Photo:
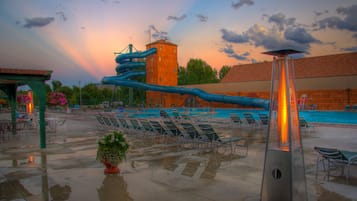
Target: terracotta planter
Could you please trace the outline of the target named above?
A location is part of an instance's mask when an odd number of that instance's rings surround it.
[[[104,161],[103,163],[105,166],[105,168],[104,173],[107,174],[116,174],[120,173],[120,169],[116,166],[111,165],[108,161]]]

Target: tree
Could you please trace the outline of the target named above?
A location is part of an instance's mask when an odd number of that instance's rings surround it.
[[[187,71],[186,73],[186,68],[185,68],[181,66],[179,66],[178,69],[178,85],[182,85],[186,84],[186,77]]]
[[[51,82],[52,86],[52,91],[55,92],[59,91],[62,86],[62,85],[61,81],[57,80],[54,80]]]
[[[68,99],[71,105],[72,104],[79,104],[79,91],[80,91],[78,86],[74,85],[72,87],[72,94],[69,98],[68,96]]]
[[[94,105],[98,104],[100,100],[98,100],[100,96],[101,96],[105,95],[101,92],[100,92],[98,88],[95,84],[91,83],[86,85],[81,89],[82,99],[82,104],[87,105]]]
[[[46,93],[47,94],[50,92],[52,92],[51,86],[47,83],[45,83],[45,87]]]
[[[179,82],[183,84],[197,84],[212,83],[216,83],[220,80],[217,79],[217,71],[214,69],[204,61],[200,59],[190,59],[188,63],[187,64],[187,68],[185,69],[179,68]]]
[[[62,92],[67,98],[68,101],[72,96],[73,94],[73,91],[70,87],[66,86],[62,86],[59,90],[59,92]]]
[[[221,81],[230,70],[231,68],[231,66],[225,66],[227,65],[223,66],[222,67],[219,72],[219,78]]]

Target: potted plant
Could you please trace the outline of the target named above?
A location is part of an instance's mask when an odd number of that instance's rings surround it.
[[[97,155],[96,159],[104,164],[106,168],[104,172],[107,174],[115,174],[120,172],[119,168],[117,167],[120,162],[125,159],[129,146],[122,132],[113,131],[113,132],[107,134],[98,141],[98,144]]]

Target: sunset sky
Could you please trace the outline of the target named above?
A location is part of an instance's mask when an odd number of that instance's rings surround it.
[[[180,66],[185,66],[190,58],[200,58],[218,70],[224,65],[233,65],[273,60],[270,56],[265,56],[260,53],[269,50],[291,48],[306,52],[307,57],[357,51],[357,0],[284,0],[124,0],[0,0],[0,67],[13,68],[21,68],[46,69],[53,70],[52,79],[60,80],[66,86],[78,85],[79,81],[83,84],[100,82],[103,76],[114,75],[116,66],[114,53],[122,50],[131,42],[137,50],[145,50],[145,45],[158,39],[165,38],[178,45],[178,61]]]

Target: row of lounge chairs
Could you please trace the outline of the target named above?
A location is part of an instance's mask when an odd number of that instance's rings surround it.
[[[242,125],[247,125],[254,128],[255,127],[267,127],[269,123],[269,117],[267,114],[259,113],[258,114],[258,118],[260,119],[255,119],[251,113],[243,113],[243,118],[242,118],[237,114],[230,114],[230,118],[232,123],[235,125],[241,126]],[[315,131],[316,128],[312,125],[307,122],[304,117],[299,117],[299,124],[302,131],[306,132],[310,132]]]
[[[174,139],[175,142],[189,144],[196,148],[203,148],[216,149],[220,152],[225,152],[229,151],[234,152],[239,148],[242,147],[247,151],[248,147],[245,139],[238,137],[225,137],[216,132],[213,126],[207,123],[200,123],[196,124],[188,121],[174,121],[169,118],[153,119],[131,118],[118,117],[105,115],[96,115],[96,118],[99,124],[102,128],[120,130],[130,134],[138,134],[142,136],[148,136],[161,139],[168,143],[170,139]]]
[[[243,118],[240,117],[239,114],[230,114],[230,118],[232,123],[235,125],[241,126],[243,125],[247,125],[251,127],[256,127],[267,126],[268,124],[268,115],[259,113],[258,115],[259,119],[258,120],[254,118],[252,113],[243,113]]]

